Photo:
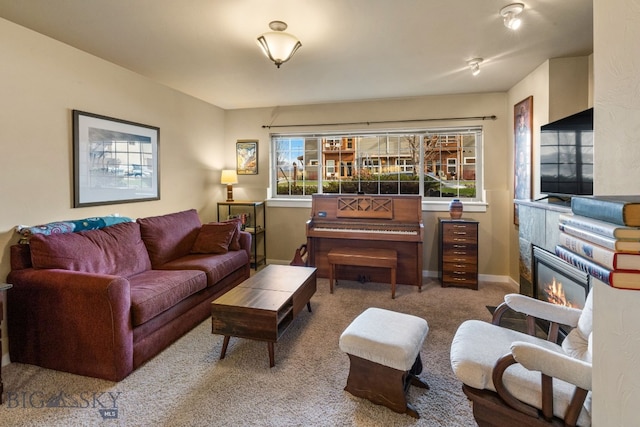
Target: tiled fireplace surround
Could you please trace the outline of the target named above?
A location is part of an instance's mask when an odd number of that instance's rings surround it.
[[[538,249],[547,251],[546,258],[554,258],[551,263],[543,265],[543,270],[548,270],[548,266],[559,265],[573,271],[569,276],[578,277],[576,283],[583,282],[584,288],[575,289],[575,283],[572,288],[568,286],[573,284],[565,281],[565,290],[575,298],[572,302],[576,303],[578,308],[582,308],[585,299],[579,294],[584,292],[584,298],[589,285],[588,276],[557,258],[553,253],[558,240],[559,229],[558,224],[558,217],[560,213],[571,213],[570,207],[546,202],[518,201],[519,221],[519,267],[520,293],[545,300],[544,296],[537,295],[535,282],[536,278],[534,252],[534,246],[537,252],[543,252]],[[557,277],[563,277],[562,273]]]

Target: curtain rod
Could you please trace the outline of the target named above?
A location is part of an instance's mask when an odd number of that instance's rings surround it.
[[[294,127],[330,126],[349,125],[365,125],[378,124],[401,123],[423,122],[440,121],[455,121],[478,120],[496,120],[498,116],[494,115],[489,116],[478,116],[464,117],[444,118],[418,119],[396,120],[371,121],[355,122],[328,123],[308,124],[271,125],[262,125],[262,128],[266,128],[271,129],[271,128]]]

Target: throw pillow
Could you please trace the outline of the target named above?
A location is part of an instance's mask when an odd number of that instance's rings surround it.
[[[223,254],[228,252],[231,243],[234,235],[237,231],[237,225],[233,223],[211,223],[202,225],[190,253],[200,254],[204,253],[211,254]]]
[[[242,222],[240,218],[230,219],[231,220],[224,221],[224,223],[230,223],[235,224],[237,228],[234,232],[232,240],[229,246],[229,251],[236,251],[241,249],[240,242],[240,232],[242,228]]]

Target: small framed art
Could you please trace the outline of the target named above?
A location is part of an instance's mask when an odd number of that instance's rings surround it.
[[[238,140],[236,144],[236,151],[237,173],[239,175],[253,175],[258,174],[258,140]]]

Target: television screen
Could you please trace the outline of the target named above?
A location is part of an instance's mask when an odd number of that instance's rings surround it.
[[[541,127],[540,156],[540,192],[552,195],[593,195],[593,108],[584,111]]]

